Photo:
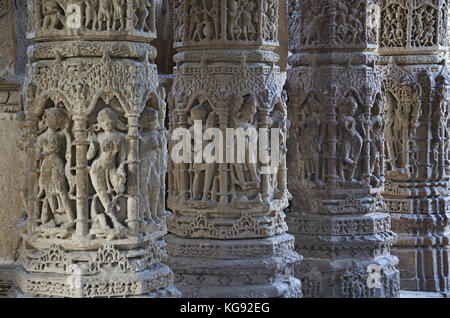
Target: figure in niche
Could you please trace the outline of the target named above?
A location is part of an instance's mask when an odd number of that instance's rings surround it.
[[[381,95],[377,94],[372,110],[371,123],[371,134],[370,153],[371,157],[370,159],[371,181],[372,186],[376,187],[380,185],[383,169],[384,153],[383,148],[384,150],[385,130],[385,121],[383,115],[383,100]]]
[[[356,7],[351,10],[351,14],[348,17],[348,22],[351,27],[350,37],[349,42],[356,44],[358,43],[361,35],[363,31],[363,27],[361,22],[359,18],[359,11]]]
[[[191,198],[194,200],[201,200],[203,192],[202,179],[203,172],[202,168],[203,164],[194,162],[190,164],[190,183],[192,186]],[[191,158],[196,159],[197,153],[195,147],[195,143],[194,136],[195,138],[194,124],[199,121],[202,125],[202,137],[205,130],[205,125],[206,111],[201,105],[197,105],[191,109],[190,128],[192,150],[192,154]],[[203,138],[201,140],[203,143]]]
[[[246,2],[243,4],[242,13],[242,32],[245,41],[252,40],[254,40],[254,36],[256,33],[256,31],[253,25],[253,19],[254,3],[252,2]]]
[[[269,8],[267,14],[269,24],[270,38],[268,38],[276,42],[278,39],[278,15],[276,12],[275,5],[272,0],[269,4]]]
[[[233,182],[237,187],[234,188],[235,194],[234,199],[238,201],[246,201],[255,196],[257,201],[262,201],[259,191],[259,187],[261,180],[258,171],[258,164],[250,159],[250,142],[247,135],[245,138],[245,163],[238,163],[238,147],[243,147],[238,144],[239,139],[235,144],[236,145],[234,164],[232,164],[231,174]],[[240,111],[234,120],[234,129],[241,129],[245,132],[253,130],[257,132],[257,123],[255,123],[255,116],[257,112],[257,98],[253,94],[245,99],[241,99],[241,103],[242,107]]]
[[[121,30],[125,28],[124,10],[123,11],[124,4],[124,0],[112,0],[112,4],[114,11],[112,29],[115,30],[116,30],[116,24],[118,20],[120,22],[120,26],[119,30]]]
[[[150,0],[138,0],[137,13],[137,18],[135,28],[140,31],[147,31],[148,26],[146,24],[147,20],[149,16],[149,7],[151,7]]]
[[[213,20],[214,25],[215,39],[218,40],[220,39],[220,5],[219,0],[213,0],[211,8],[208,12],[208,16]]]
[[[213,190],[214,180],[216,173],[217,164],[215,163],[210,163],[194,164],[194,201],[201,196],[201,200],[204,201],[213,200]],[[214,112],[210,112],[207,118],[206,123],[205,132],[206,129],[215,128],[216,124],[216,115]],[[211,139],[205,139],[202,146],[205,146],[213,141],[212,137]],[[202,188],[201,183],[204,183]]]
[[[178,198],[178,196],[181,192],[182,191],[180,183],[181,177],[180,168],[180,164],[176,164],[171,160],[170,159],[169,164],[173,165],[173,166],[172,170],[169,170],[170,177],[172,181],[171,186],[172,195],[174,198]],[[176,123],[177,117],[177,111],[175,107],[170,113],[170,119],[172,123]],[[169,141],[171,143],[173,142],[170,138]],[[171,149],[172,147],[172,143],[169,148]],[[172,171],[171,175],[170,171]]]
[[[403,27],[403,23],[404,15],[402,11],[402,7],[398,4],[397,9],[397,10],[395,14],[395,18],[393,23],[395,26],[395,36],[393,36],[397,45],[398,46],[402,46],[404,34]]]
[[[229,16],[228,29],[229,36],[231,41],[239,40],[242,32],[241,28],[239,27],[239,23],[238,23],[240,15],[240,11],[236,0],[230,0],[228,6],[228,12]]]
[[[420,7],[416,12],[414,15],[413,20],[414,22],[412,26],[412,30],[414,35],[414,38],[413,36],[415,46],[420,46],[422,41],[422,37],[424,32],[423,19],[423,14],[425,9],[424,7]]]
[[[174,10],[174,14],[176,18],[176,21],[181,21],[177,24],[175,24],[174,29],[174,42],[180,42],[183,40],[184,34],[184,28],[185,24],[180,22],[185,20],[186,13],[180,8],[178,7],[177,6]]]
[[[203,27],[202,16],[203,12],[198,1],[199,0],[191,0],[191,6],[189,14],[190,20],[190,22],[189,27],[190,25],[189,34],[189,38],[195,40],[196,37],[199,41],[203,32]]]
[[[160,154],[162,147],[161,141],[158,130],[159,126],[158,115],[158,111],[152,108],[148,108],[141,114],[140,153],[140,158],[141,162],[140,171],[140,191],[142,199],[142,204],[144,211],[143,215],[147,221],[147,223],[160,223],[158,207],[161,199],[160,192],[160,186],[162,171],[161,172]]]
[[[271,128],[278,128],[280,135],[280,141],[279,164],[275,175],[273,178],[273,182],[272,186],[275,191],[274,195],[274,199],[282,199],[287,191],[288,199],[291,199],[292,197],[288,190],[287,185],[287,171],[286,166],[287,148],[287,144],[288,134],[290,127],[290,122],[286,120],[287,116],[287,95],[286,91],[283,91],[282,95],[278,97],[277,105],[273,115],[274,121]]]
[[[434,20],[435,11],[433,8],[429,7],[428,9],[424,11],[425,31],[424,29],[425,35],[424,47],[425,46],[431,46],[435,44],[434,42],[435,24],[435,18]]]
[[[43,18],[43,24],[42,28],[45,29],[55,29],[60,25],[58,24],[63,24],[64,26],[64,17],[65,17],[64,13],[57,2],[54,0],[48,0],[43,4],[42,8]]]
[[[97,122],[95,129],[102,132],[95,134],[91,132],[89,135],[90,145],[87,157],[88,160],[93,160],[89,173],[95,193],[92,203],[91,210],[91,214],[93,221],[93,229],[110,230],[108,222],[110,220],[115,230],[120,231],[125,228],[119,221],[116,214],[120,209],[119,199],[124,196],[126,180],[126,173],[125,168],[127,155],[126,142],[126,137],[124,133],[120,132],[126,130],[126,125],[121,122],[114,111],[108,108],[104,108],[98,113]],[[104,213],[99,213],[97,205],[99,200],[104,208]]]
[[[97,21],[98,26],[97,30],[103,30],[103,25],[106,24],[106,29],[107,31],[111,30],[111,13],[112,11],[111,0],[99,0],[99,5]]]
[[[66,214],[66,220],[61,226],[62,229],[67,230],[71,228],[74,224],[75,217],[69,197],[69,188],[65,172],[65,165],[63,157],[66,145],[66,139],[68,119],[64,110],[57,108],[50,108],[45,111],[43,118],[40,124],[40,130],[44,132],[38,136],[36,141],[37,147],[36,159],[40,161],[40,173],[38,182],[39,188],[39,192],[38,197],[43,200],[41,215],[41,227],[46,228],[54,228],[56,224],[55,214]]]
[[[336,32],[337,44],[345,42],[348,31],[351,26],[347,21],[347,17],[349,16],[349,11],[346,4],[340,1],[339,0],[336,4],[336,23],[337,27],[336,28]]]
[[[299,148],[305,163],[306,176],[308,180],[314,180],[317,187],[322,187],[323,183],[321,180],[320,171],[320,160],[324,138],[326,133],[326,124],[322,119],[320,102],[314,93],[308,93],[305,102],[303,103],[304,109],[301,113],[300,121],[301,125],[299,135]]]
[[[308,23],[305,23],[304,31],[303,32],[303,36],[305,45],[309,45],[318,44],[321,40],[321,27],[323,18],[327,16],[326,13],[325,8],[323,8],[322,14],[314,15],[308,10],[307,14],[308,14],[307,18],[305,18],[304,22],[308,21]]]
[[[270,38],[271,31],[270,28],[270,19],[268,15],[269,8],[269,4],[265,2],[262,3],[263,8],[262,13],[262,36],[264,40],[269,40]]]
[[[358,108],[358,101],[352,96],[347,96],[342,99],[342,103],[340,106],[340,112],[338,116],[339,138],[340,152],[341,152],[339,164],[339,175],[342,181],[347,181],[343,170],[348,170],[350,171],[348,179],[354,182],[356,181],[354,177],[358,163],[359,158],[362,148],[363,139],[357,129],[356,125],[355,114]]]
[[[97,19],[98,1],[85,0],[85,28],[89,28],[91,21],[92,23],[92,29],[93,27],[94,29],[97,24]]]

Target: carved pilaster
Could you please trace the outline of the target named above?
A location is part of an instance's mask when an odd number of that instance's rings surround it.
[[[381,56],[378,64],[384,87],[386,98],[386,156],[387,160],[386,175],[386,185],[384,193],[386,207],[392,218],[392,227],[399,237],[392,251],[400,259],[401,289],[440,292],[449,292],[449,214],[450,200],[448,187],[450,166],[449,155],[449,73],[446,66],[448,12],[448,1],[443,0],[427,1],[395,1],[385,0],[381,4],[379,52]]]
[[[180,295],[173,285],[173,274],[167,266],[160,264],[167,254],[162,238],[167,232],[165,221],[166,214],[162,192],[166,173],[167,132],[164,127],[165,112],[164,89],[160,88],[155,64],[156,50],[150,43],[156,37],[155,22],[155,1],[132,1],[118,0],[108,1],[34,0],[27,3],[31,15],[28,36],[34,43],[29,49],[29,61],[23,93],[26,113],[25,150],[23,175],[29,176],[26,190],[28,225],[22,250],[22,267],[16,273],[17,291],[31,296],[80,297],[168,297]]]
[[[19,157],[20,151],[16,145],[20,143],[20,135],[23,127],[22,114],[18,116],[14,115],[21,110],[20,91],[23,81],[26,59],[25,27],[26,23],[26,12],[24,2],[12,0],[1,0],[0,5],[0,36],[2,43],[0,50],[0,148],[5,150],[0,155],[0,230],[1,234],[0,239],[0,296],[4,295],[12,284],[13,278],[11,274],[17,261],[20,238],[20,231],[17,227],[18,224],[23,225],[19,220],[24,211],[23,204],[24,197],[19,193],[23,187],[23,182],[17,182],[20,178],[20,161]]]
[[[239,1],[233,0],[174,0],[174,24],[176,55],[173,88],[169,98],[170,124],[172,135],[168,206],[173,215],[167,220],[170,234],[168,238],[169,264],[176,274],[176,284],[185,297],[301,297],[300,282],[293,277],[294,266],[301,259],[293,250],[293,237],[284,233],[287,229],[283,211],[288,205],[289,194],[285,185],[286,165],[285,139],[287,131],[286,107],[279,67],[275,65],[280,57],[272,51],[278,44],[278,0]],[[251,149],[251,138],[245,136],[242,143],[228,131],[240,128],[248,132],[252,129],[268,132],[268,145],[272,137],[279,137],[276,146],[267,146],[280,151],[278,165],[272,169],[263,169],[269,164],[249,160],[249,153],[258,157],[258,148]],[[212,162],[194,161],[194,157],[208,150],[208,144],[222,140],[223,144],[215,149],[216,160]],[[188,161],[174,161],[182,143],[190,145]],[[245,160],[237,162],[237,150],[246,152]],[[214,136],[204,134],[209,128],[214,128]]]
[[[372,53],[377,46],[377,19],[379,8],[377,2],[368,0],[291,0],[289,4],[290,47],[294,54],[290,58],[291,69],[288,73],[288,110],[291,127],[288,148],[289,188],[293,196],[292,204],[287,219],[290,233],[296,237],[296,251],[304,256],[304,261],[296,268],[296,276],[302,280],[302,286],[305,297],[399,297],[399,272],[395,267],[399,260],[390,254],[390,248],[396,237],[390,228],[391,222],[389,215],[384,212],[381,195],[384,182],[384,163],[385,97],[381,88],[381,81],[374,67],[376,56]]]

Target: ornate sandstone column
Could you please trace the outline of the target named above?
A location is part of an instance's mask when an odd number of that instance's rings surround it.
[[[388,211],[392,217],[392,228],[399,236],[392,253],[400,258],[401,289],[426,291],[449,292],[449,254],[450,244],[449,222],[450,201],[448,185],[450,168],[449,148],[450,140],[448,121],[450,112],[449,105],[449,91],[450,77],[446,65],[448,6],[448,1],[443,0],[427,1],[382,1],[379,45],[380,61],[380,69],[386,96],[386,155],[387,159],[386,184],[384,195]]]
[[[156,37],[154,1],[108,0],[93,1],[51,0],[32,0],[27,2],[30,15],[28,38],[35,42],[29,49],[29,61],[23,95],[26,107],[26,135],[24,146],[26,160],[23,172],[28,186],[26,190],[28,222],[22,253],[22,268],[16,272],[17,285],[22,293],[28,296],[87,297],[166,297],[180,295],[173,285],[173,272],[160,261],[165,255],[165,245],[161,239],[166,234],[163,185],[165,176],[167,132],[164,128],[165,107],[163,90],[159,88],[155,63],[156,51],[149,43]]]
[[[287,130],[286,107],[279,67],[275,65],[279,57],[272,50],[278,46],[278,0],[215,0],[211,1],[191,0],[176,0],[174,4],[174,16],[175,46],[178,50],[172,93],[169,99],[171,140],[171,160],[169,164],[169,190],[168,207],[174,214],[167,220],[170,234],[167,239],[169,256],[168,264],[175,272],[177,286],[185,297],[301,297],[300,281],[293,277],[294,266],[301,259],[294,251],[294,238],[287,234],[283,211],[288,205],[289,194],[286,187],[285,142]],[[238,128],[242,130],[260,132],[260,140],[265,132],[269,138],[278,137],[278,142],[270,148],[278,150],[279,164],[270,169],[267,161],[251,160],[247,154],[256,155],[259,149],[252,148],[252,137],[242,137],[241,142],[234,134]],[[181,144],[186,146],[182,152],[187,160],[175,161]],[[206,159],[205,153],[213,153],[218,160],[203,161],[201,151]],[[227,145],[212,151],[209,146],[214,141]],[[237,151],[246,150],[245,160],[237,161]],[[276,133],[268,128],[277,128]]]
[[[23,198],[20,193],[22,185],[17,182],[20,175],[19,150],[15,145],[20,136],[21,130],[20,116],[14,115],[21,110],[20,99],[20,92],[25,72],[26,56],[25,30],[26,24],[26,11],[23,1],[13,0],[0,0],[0,38],[2,42],[0,49],[0,149],[5,150],[0,153],[0,274],[0,297],[6,295],[9,289],[13,284],[13,275],[16,264],[20,242],[20,231],[17,227],[18,220],[25,211],[23,207]]]
[[[296,270],[296,276],[302,280],[304,297],[399,297],[399,272],[395,267],[399,259],[390,254],[390,248],[396,238],[390,227],[391,223],[389,215],[384,212],[381,195],[384,181],[384,161],[385,97],[381,88],[381,81],[374,68],[377,31],[377,15],[379,8],[373,0],[293,0],[289,2],[290,22],[291,69],[288,74],[288,109],[291,126],[288,153],[289,188],[293,196],[291,212],[288,216],[289,232],[296,236],[296,249],[305,259]]]

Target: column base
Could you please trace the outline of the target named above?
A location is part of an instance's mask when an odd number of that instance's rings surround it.
[[[388,254],[387,256],[375,258],[374,260],[358,260],[356,256],[355,259],[328,260],[306,259],[296,268],[296,277],[300,278],[302,282],[302,290],[305,298],[398,298],[400,295],[399,276],[399,272],[395,267],[399,260],[394,256]]]
[[[449,272],[450,254],[449,236],[408,236],[400,234],[396,246],[392,248],[392,254],[396,255],[399,259],[400,278],[401,290],[428,292],[450,293],[450,274]]]
[[[174,274],[167,266],[162,264],[161,260],[165,255],[165,244],[161,241],[157,241],[144,248],[131,250],[121,250],[111,245],[106,245],[98,250],[87,251],[65,250],[59,246],[53,246],[49,249],[40,251],[27,249],[24,253],[25,257],[21,267],[17,268],[14,275],[17,288],[13,297],[50,297],[81,298],[110,297],[181,297],[180,293],[173,285]]]
[[[302,298],[301,282],[294,277],[294,268],[301,261],[302,257],[294,252],[294,237],[287,234],[262,239],[227,240],[197,239],[188,239],[169,234],[166,239],[169,256],[167,264],[175,273],[175,284],[184,297],[191,298]]]

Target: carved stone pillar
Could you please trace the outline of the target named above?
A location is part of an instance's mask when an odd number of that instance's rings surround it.
[[[408,1],[383,1],[381,8],[381,23],[379,43],[380,67],[387,102],[386,107],[386,155],[387,159],[386,176],[386,184],[384,194],[387,209],[392,218],[392,227],[399,237],[392,251],[400,259],[401,289],[440,292],[449,292],[449,241],[450,237],[449,226],[450,199],[448,186],[450,169],[449,152],[449,90],[450,78],[446,64],[448,8],[448,1],[441,0],[431,1]]]
[[[277,36],[279,0],[242,1],[230,0],[175,0],[174,5],[174,25],[176,53],[173,90],[169,98],[171,140],[171,160],[169,164],[169,190],[168,207],[174,214],[167,220],[170,234],[167,239],[169,256],[168,264],[176,273],[176,285],[185,297],[301,297],[300,281],[293,277],[294,266],[302,259],[294,251],[294,238],[288,234],[283,211],[288,205],[289,194],[286,187],[285,152],[285,139],[287,131],[286,108],[279,68],[276,64],[279,57],[272,50],[278,46]],[[265,131],[270,144],[271,137],[279,137],[272,149],[281,150],[279,164],[270,170],[262,161],[251,161],[248,154],[256,155],[258,149],[251,150],[251,138],[243,137],[240,144],[233,132],[239,128],[256,132],[260,129],[260,140]],[[212,151],[207,149],[213,141],[222,142],[223,147],[215,148],[216,161],[193,160],[200,154]],[[191,157],[183,161],[174,160],[182,143],[189,148],[184,154]],[[246,159],[238,162],[235,156],[238,150],[247,152]],[[279,128],[276,132],[265,128]],[[207,134],[209,128],[213,136]]]
[[[164,90],[159,87],[156,66],[153,62],[156,56],[156,49],[149,44],[156,37],[154,1],[115,1],[29,0],[28,5],[30,16],[28,36],[34,43],[29,49],[29,61],[23,93],[26,107],[26,166],[23,171],[28,185],[26,190],[28,223],[22,251],[22,267],[16,274],[18,292],[31,296],[82,297],[167,297],[180,295],[173,285],[173,272],[160,262],[166,253],[162,238],[166,233],[164,201],[162,194],[166,168],[166,143]]]
[[[385,98],[381,89],[381,81],[374,68],[377,31],[377,13],[379,8],[375,2],[368,0],[291,0],[289,4],[290,47],[293,54],[290,58],[291,69],[288,73],[288,111],[291,124],[288,152],[289,188],[293,196],[291,208],[287,218],[290,233],[296,236],[296,251],[304,256],[304,260],[296,269],[296,276],[302,280],[304,297],[399,297],[399,272],[395,267],[399,260],[390,254],[390,248],[396,237],[390,228],[391,223],[389,215],[383,211],[383,201],[381,196],[384,180],[384,160]]]
[[[19,220],[23,212],[24,214],[23,199],[20,192],[23,183],[17,182],[20,177],[20,168],[19,149],[16,145],[21,133],[21,114],[18,116],[14,115],[21,110],[20,93],[25,71],[26,57],[25,29],[26,23],[26,12],[24,2],[15,0],[0,0],[0,38],[2,42],[0,49],[0,149],[5,150],[0,153],[0,234],[0,281],[0,297],[6,295],[9,289],[13,284],[13,273],[16,265],[20,243],[20,229],[16,226],[22,224]]]

